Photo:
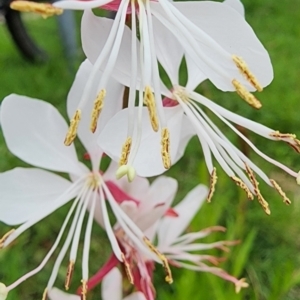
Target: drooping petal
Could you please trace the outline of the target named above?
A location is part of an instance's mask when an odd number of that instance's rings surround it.
[[[104,127],[106,123],[116,112],[122,108],[124,87],[113,79],[111,79],[108,84],[106,91],[106,95],[104,99],[104,104],[98,122],[96,131],[92,134],[90,127],[91,115],[95,98],[87,99],[87,100],[82,112],[81,119],[78,129],[78,135],[83,144],[90,155],[92,160],[94,155],[98,155],[102,152],[97,144],[97,137],[99,133]],[[81,99],[84,88],[92,68],[92,64],[86,59],[81,65],[77,73],[74,81],[67,98],[67,109],[70,120],[71,119],[78,106]],[[98,82],[95,82],[90,91],[90,95],[97,95],[99,91],[97,86]],[[97,77],[99,78],[103,75],[99,70]]]
[[[69,294],[62,291],[56,288],[52,288],[47,294],[50,299],[51,300],[79,300],[81,299],[80,296],[76,295]]]
[[[51,170],[76,174],[81,176],[82,170],[78,161],[74,146],[65,147],[64,140],[68,128],[67,124],[57,110],[49,103],[39,100],[23,96],[12,94],[4,99],[2,103],[1,116],[1,120],[4,136],[9,150],[15,155],[24,161],[33,165]]]
[[[103,300],[121,300],[122,298],[122,276],[120,272],[117,268],[113,268],[103,279],[102,283],[102,287],[101,291],[102,297]]]
[[[165,170],[162,163],[161,152],[161,132],[154,132],[151,126],[148,115],[147,108],[143,107],[142,133],[142,137],[138,152],[137,153],[132,164],[138,175],[146,177],[153,176],[163,173]],[[109,121],[104,129],[100,134],[98,141],[105,153],[107,153],[113,160],[118,161],[121,153],[122,145],[127,137],[128,109],[125,109],[118,113]],[[180,136],[183,113],[180,107],[172,107],[168,108],[164,108],[167,122],[167,127],[170,133],[170,150],[172,164],[176,162],[178,148],[181,141],[181,134]]]
[[[198,185],[198,186],[188,193],[187,196],[173,209],[178,213],[178,217],[175,218],[171,217],[164,217],[161,222],[159,226],[158,233],[158,244],[162,246],[167,245],[171,245],[174,240],[184,231],[200,208],[205,199],[207,195],[208,190],[206,186],[202,185]]]
[[[57,175],[43,170],[31,168],[16,168],[14,169],[0,174],[0,220],[10,225],[17,225],[29,220],[38,210],[43,210],[45,206],[49,205],[71,186],[72,183],[62,177]]]

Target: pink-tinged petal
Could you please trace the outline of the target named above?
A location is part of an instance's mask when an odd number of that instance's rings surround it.
[[[4,135],[9,150],[15,155],[24,161],[33,165],[51,170],[76,174],[81,175],[82,171],[78,161],[74,146],[65,147],[64,143],[64,139],[68,129],[68,125],[59,113],[57,109],[47,102],[23,96],[13,94],[5,98],[2,103],[1,116],[1,122]]]
[[[173,2],[174,6],[191,21],[206,33],[213,39],[231,55],[237,55],[243,58],[246,62],[251,71],[258,79],[262,86],[268,85],[273,80],[273,70],[268,53],[256,36],[253,30],[241,15],[237,11],[226,4],[208,1],[200,2],[189,1],[191,2]],[[219,63],[230,70],[230,66],[224,61],[220,61],[218,55],[214,54],[211,48],[207,47],[198,40],[202,51],[203,51],[217,63]],[[238,70],[235,72],[230,72],[234,75],[252,90],[251,86],[238,74]],[[213,78],[203,68],[202,72],[214,82]]]
[[[155,45],[155,49],[157,57],[160,62],[170,78],[173,85],[179,84],[179,67],[182,60],[184,54],[184,50],[174,35],[164,26],[160,23],[157,19],[153,18],[153,29],[155,33],[154,35]]]
[[[37,211],[42,210],[45,206],[49,205],[62,194],[71,186],[70,182],[62,177],[52,173],[43,170],[30,168],[17,168],[0,174],[0,220],[10,225],[15,225],[23,223],[29,220]]]
[[[95,16],[91,10],[85,10],[82,18],[81,29],[82,46],[85,53],[90,62],[94,64],[105,45],[114,21],[114,20],[102,17]],[[125,26],[119,52],[114,71],[112,75],[121,83],[127,86],[131,85],[130,84],[131,70],[131,30],[126,26]],[[138,53],[137,61],[139,61],[139,51],[138,40],[137,43],[137,55]],[[139,86],[139,79],[137,79],[137,86]],[[139,71],[138,69],[138,78],[140,78]]]
[[[175,240],[188,226],[206,198],[208,191],[207,187],[203,185],[199,185],[190,191],[187,195],[179,204],[174,207],[174,210],[180,215],[176,218],[172,217],[164,217],[161,222],[159,226],[158,235],[158,242],[159,246],[164,246],[171,245]]]
[[[101,291],[102,297],[103,300],[121,300],[122,298],[122,276],[120,272],[117,268],[113,268],[103,279],[102,283],[102,287]]]
[[[177,192],[178,184],[176,180],[170,177],[160,176],[152,183],[148,192],[141,200],[139,207],[139,212],[137,216],[135,222],[139,227],[142,231],[144,231],[154,224],[162,217],[169,208]]]
[[[50,299],[51,300],[79,300],[81,299],[80,296],[76,295],[69,294],[62,291],[56,288],[52,288],[47,294]]]
[[[141,292],[137,292],[133,293],[123,299],[124,300],[146,300],[146,299],[145,295]]]
[[[90,91],[91,98],[87,99],[82,111],[81,120],[78,129],[78,135],[84,146],[89,153],[91,159],[102,154],[97,143],[97,137],[99,133],[104,127],[107,122],[117,111],[121,110],[122,106],[124,87],[113,79],[111,79],[108,84],[106,90],[106,95],[104,99],[104,105],[99,118],[96,131],[93,134],[90,130],[91,115],[95,98],[99,91],[98,88],[98,82],[95,82]],[[70,120],[72,118],[82,97],[83,91],[92,69],[92,64],[86,59],[81,65],[77,73],[74,81],[67,98],[67,109]],[[102,73],[99,71],[97,75],[99,79],[102,75]]]
[[[240,0],[224,0],[223,3],[229,6],[234,9],[243,16],[245,15],[245,10],[243,5]]]
[[[150,123],[147,108],[143,107],[142,132],[142,137],[138,152],[132,164],[135,169],[137,174],[144,177],[148,177],[158,175],[164,172],[165,170],[162,163],[161,152],[161,132],[154,132]],[[125,109],[118,113],[109,121],[104,129],[100,134],[98,142],[101,147],[113,160],[118,161],[121,153],[122,146],[127,137],[128,113],[128,109]],[[181,135],[180,135],[183,113],[180,107],[173,107],[171,108],[164,108],[164,110],[167,122],[167,127],[170,133],[170,150],[172,164],[176,162],[178,149],[181,142]],[[133,148],[135,141],[133,141]]]

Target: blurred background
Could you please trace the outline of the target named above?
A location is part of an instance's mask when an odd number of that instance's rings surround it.
[[[241,240],[240,244],[232,247],[229,253],[214,250],[205,252],[227,259],[219,265],[229,273],[240,278],[245,277],[251,286],[236,296],[233,285],[213,275],[173,268],[174,282],[171,286],[164,282],[164,275],[159,266],[155,273],[155,285],[157,289],[157,299],[162,300],[206,299],[229,300],[247,299],[290,300],[300,299],[300,189],[293,178],[259,158],[225,127],[223,132],[271,177],[280,184],[292,201],[291,206],[286,206],[274,190],[261,183],[260,188],[271,208],[271,215],[267,216],[256,201],[248,201],[243,193],[219,168],[218,173],[219,178],[215,194],[211,204],[205,203],[188,230],[197,231],[210,226],[221,225],[227,228],[226,233],[213,233],[202,242],[213,242],[219,240]],[[300,136],[300,27],[298,23],[300,15],[300,0],[279,1],[269,0],[244,0],[246,18],[270,54],[274,66],[275,80],[258,96],[264,106],[258,111],[248,107],[236,94],[219,92],[209,82],[205,82],[197,89],[204,95],[231,110],[281,132],[294,133]],[[0,100],[12,92],[52,102],[65,116],[65,99],[74,77],[76,70],[84,56],[80,49],[80,11],[74,15],[74,30],[70,34],[74,34],[75,48],[68,52],[61,36],[62,28],[56,17],[46,19],[30,14],[24,15],[24,21],[30,34],[35,40],[42,54],[34,63],[24,59],[20,54],[12,41],[4,22],[4,18],[0,16]],[[68,204],[26,232],[9,247],[0,251],[0,282],[10,283],[39,264],[50,248],[60,228],[69,206]],[[181,200],[189,190],[199,183],[209,184],[209,177],[203,159],[203,155],[197,139],[193,139],[186,150],[186,156],[166,174],[175,177],[179,180],[179,191],[176,201]],[[265,153],[295,170],[300,169],[300,156],[284,143],[276,143],[259,137],[246,131],[247,136]],[[18,287],[9,294],[8,300],[22,299],[27,300],[41,299],[55,260],[51,260],[41,272]],[[109,243],[104,232],[94,226],[91,250],[91,274],[96,273],[110,253]],[[9,153],[0,133],[0,172],[19,166],[27,166]],[[71,292],[76,290],[80,282],[80,259],[75,269]],[[67,260],[60,271],[56,286],[63,288],[67,265]],[[88,299],[99,299],[100,286],[89,294]],[[0,223],[0,237],[10,229],[5,224]]]

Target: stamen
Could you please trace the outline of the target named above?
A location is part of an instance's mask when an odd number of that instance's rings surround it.
[[[4,246],[5,241],[6,241],[11,234],[16,230],[14,229],[11,230],[4,235],[0,240],[0,248],[1,250]]]
[[[270,136],[275,138],[279,140],[281,140],[289,144],[296,152],[300,153],[300,141],[297,139],[295,134],[283,133],[278,132],[280,131],[276,131],[271,133],[270,132]]]
[[[245,183],[239,178],[235,176],[231,177],[231,178],[236,184],[238,186],[243,189],[246,193],[247,197],[249,200],[253,200],[254,198],[253,194],[251,192]]]
[[[262,106],[259,100],[246,89],[240,82],[233,78],[232,83],[235,88],[238,95],[250,105],[255,108],[259,110]]]
[[[63,9],[55,7],[49,3],[38,3],[30,1],[13,1],[9,4],[11,9],[23,12],[33,12],[39,14],[44,18],[50,17],[55,15],[59,15],[63,13]]]
[[[148,86],[145,87],[144,98],[144,102],[148,109],[151,124],[154,131],[157,132],[159,128],[158,119],[156,108],[155,99],[150,87]]]
[[[46,287],[43,293],[42,300],[47,300],[48,298],[48,291]]]
[[[70,121],[70,126],[64,142],[65,145],[67,146],[71,145],[71,144],[74,140],[76,138],[78,126],[79,123],[81,118],[81,110],[78,109],[75,113],[73,117]]]
[[[250,167],[245,163],[246,171],[251,182],[254,188],[254,191],[260,204],[264,210],[267,215],[270,215],[271,213],[268,202],[264,199],[258,187],[259,183],[256,179],[254,173]]]
[[[297,176],[296,179],[297,184],[300,185],[300,171],[299,171]],[[1,246],[0,248],[1,250]]]
[[[86,296],[88,287],[87,284],[86,280],[81,280],[82,285],[81,296],[81,300],[86,300]]]
[[[235,285],[235,291],[237,295],[241,290],[243,288],[245,288],[249,287],[249,284],[247,283],[245,278],[242,278],[236,282]]]
[[[253,87],[257,89],[257,91],[261,92],[263,89],[257,79],[249,69],[246,63],[242,58],[235,55],[233,55],[232,58],[234,62],[240,71],[250,83]]]
[[[90,127],[90,129],[93,133],[96,131],[97,127],[97,122],[99,118],[99,116],[103,108],[104,103],[104,99],[106,95],[106,90],[104,89],[102,89],[98,94],[94,102],[94,106],[92,112]]]
[[[130,153],[132,142],[132,138],[128,136],[122,147],[121,157],[120,158],[119,162],[119,166],[126,165],[128,161],[128,158]]]
[[[67,270],[67,272],[65,282],[65,290],[69,290],[71,280],[73,275],[74,269],[74,262],[72,259],[69,263]]]
[[[124,254],[122,252],[121,254],[122,260],[124,264],[126,274],[129,281],[133,286],[134,283],[134,279],[131,271],[130,266]]]
[[[270,179],[270,183],[271,182],[273,186],[277,191],[283,199],[283,202],[288,205],[292,204],[291,203],[290,199],[286,196],[285,192],[284,192],[276,181],[272,179]]]
[[[210,203],[212,198],[215,191],[215,187],[217,182],[217,178],[218,178],[216,174],[216,168],[213,168],[213,170],[210,176],[210,187],[207,198],[207,202]]]
[[[157,256],[161,261],[163,265],[164,269],[166,273],[165,281],[171,284],[173,281],[171,270],[169,266],[169,264],[167,258],[161,253],[158,250],[150,241],[147,237],[143,237],[143,239],[146,244],[151,251],[157,255]]]
[[[167,128],[163,128],[162,130],[161,137],[161,153],[164,167],[166,168],[164,169],[168,169],[171,167],[170,148],[170,143],[169,132]]]

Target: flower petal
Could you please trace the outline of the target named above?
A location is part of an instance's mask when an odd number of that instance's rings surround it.
[[[0,204],[1,208],[0,213],[0,220],[10,225],[15,225],[23,223],[30,219],[32,215],[35,215],[37,211],[41,210],[46,206],[50,204],[71,186],[70,182],[62,177],[46,171],[32,168],[16,168],[14,169],[0,174]]]
[[[52,288],[47,294],[50,299],[51,300],[79,300],[81,299],[80,296],[76,295],[69,294],[62,291],[56,288]]]
[[[103,279],[102,283],[102,287],[101,291],[102,297],[103,300],[121,300],[122,298],[122,276],[120,272],[117,268],[113,268]]]
[[[243,5],[240,0],[224,0],[223,3],[230,6],[232,8],[233,8],[239,13],[243,16],[245,15],[245,10]]]
[[[124,300],[146,300],[146,299],[145,295],[141,292],[135,292],[131,294],[123,299]]]
[[[82,174],[81,168],[78,161],[74,146],[66,147],[63,142],[68,127],[65,121],[56,109],[50,104],[46,102],[24,96],[16,95],[12,94],[4,99],[1,110],[1,122],[5,139],[9,150],[15,155],[24,161],[33,165],[51,170],[76,174]]]
[[[204,201],[207,195],[208,190],[206,186],[202,185],[197,185],[194,189],[190,191],[187,195],[174,209],[178,214],[179,216],[175,218],[171,217],[164,217],[161,222],[159,226],[158,233],[158,245],[160,246],[171,245],[174,240],[184,231],[200,208]]]

